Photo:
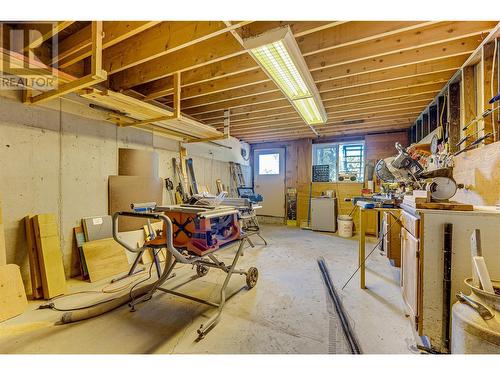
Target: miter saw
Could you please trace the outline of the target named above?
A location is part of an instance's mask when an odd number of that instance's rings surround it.
[[[396,142],[395,147],[398,152],[398,155],[379,160],[375,167],[375,175],[382,181],[381,190],[387,196],[391,196],[397,199],[402,199],[404,195],[410,194],[414,190],[426,190],[432,201],[437,201],[441,202],[446,201],[455,195],[458,186],[452,176],[452,168],[445,168],[426,172],[422,164],[411,156],[407,149]]]

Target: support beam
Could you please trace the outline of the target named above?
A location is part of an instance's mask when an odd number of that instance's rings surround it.
[[[180,118],[181,114],[181,77],[180,72],[176,72],[175,74],[174,72],[174,93],[173,97],[174,103],[173,109],[174,107],[174,117],[176,118]]]
[[[482,84],[483,92],[483,101],[481,104],[481,113],[498,105],[498,102],[491,106],[488,102],[491,98],[499,93],[498,76],[498,66],[496,65],[493,71],[494,59],[496,59],[495,64],[498,62],[498,56],[500,52],[497,47],[496,52],[497,56],[494,56],[495,52],[495,41],[485,44],[482,49],[482,66],[483,86]],[[485,145],[493,142],[498,139],[498,115],[496,112],[484,118],[482,122],[484,130],[483,135],[490,133],[496,134],[496,139],[492,137],[487,138],[483,141]]]
[[[463,103],[462,118],[462,126],[473,120],[476,116],[477,110],[477,103],[475,81],[475,66],[465,66],[462,70],[462,98],[461,102]],[[476,138],[473,133],[475,133],[477,128],[477,123],[476,126],[470,126],[462,133],[462,136],[470,136],[461,146],[462,149],[470,145]]]

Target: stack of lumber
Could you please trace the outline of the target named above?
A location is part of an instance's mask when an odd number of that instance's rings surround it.
[[[464,211],[473,211],[473,206],[469,204],[465,204],[457,202],[452,201],[446,202],[428,202],[427,198],[412,196],[414,195],[406,195],[403,200],[403,205],[413,208],[418,209],[428,209],[441,210]]]
[[[55,214],[40,214],[42,215],[29,216],[25,217],[25,225],[29,259],[30,265],[30,272],[33,298],[40,298],[49,299],[62,294],[66,294],[66,281],[60,244],[59,230]]]
[[[103,107],[109,108],[117,112],[126,114],[122,116],[140,121],[161,118],[167,116],[172,117],[172,119],[154,121],[150,124],[136,126],[139,128],[146,128],[167,134],[176,135],[182,138],[192,139],[193,138],[206,138],[223,137],[223,133],[211,126],[203,123],[181,114],[179,118],[174,118],[174,113],[169,110],[127,95],[109,90],[88,89],[81,91],[80,96],[89,100]]]

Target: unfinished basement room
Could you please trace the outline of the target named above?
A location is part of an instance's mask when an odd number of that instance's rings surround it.
[[[177,17],[146,2],[136,17],[134,8],[116,17],[96,6],[67,16],[24,16],[22,7],[1,22],[0,153],[0,350],[0,362],[24,354],[324,354],[327,362],[337,354],[405,354],[397,372],[416,358],[439,358],[435,354],[500,354],[500,47],[500,14],[485,3],[482,19],[418,13],[419,20],[389,10],[358,21],[352,8],[348,17],[329,7],[284,16],[280,18],[259,8],[247,14],[214,6],[206,21],[197,9]],[[210,365],[202,359],[191,370],[204,372]],[[73,375],[72,360],[59,368]],[[58,366],[57,359],[50,363],[50,372]],[[236,360],[230,367],[246,366]]]

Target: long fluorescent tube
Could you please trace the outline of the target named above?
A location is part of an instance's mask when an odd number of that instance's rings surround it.
[[[255,37],[244,39],[244,46],[266,73],[278,86],[304,120],[317,135],[317,131],[310,125],[324,124],[327,120],[327,115],[325,110],[317,88],[295,39],[289,27],[288,26],[275,29]]]

